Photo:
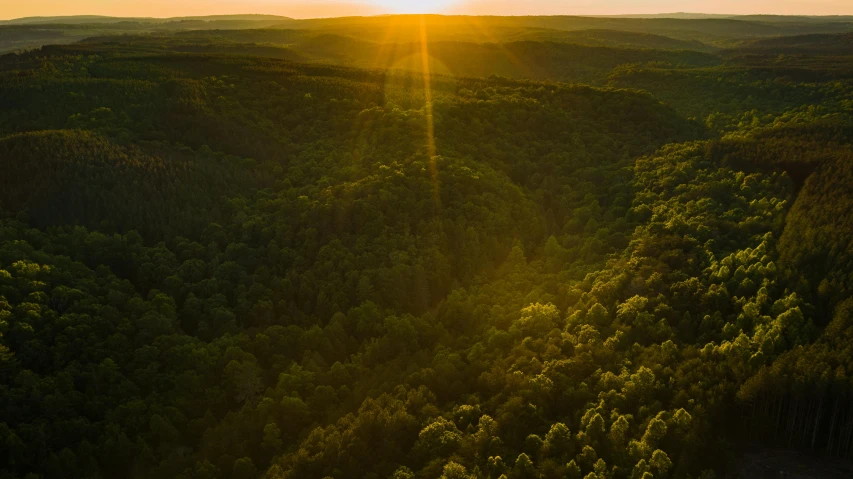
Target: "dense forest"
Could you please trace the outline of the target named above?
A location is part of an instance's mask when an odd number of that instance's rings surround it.
[[[43,18],[1,23],[0,88],[0,479],[109,478],[254,479],[608,479],[781,477],[788,464],[756,465],[754,456],[770,451],[838,467],[852,475],[853,448],[853,25],[852,17],[477,17],[395,16],[314,20],[238,16],[176,19]]]

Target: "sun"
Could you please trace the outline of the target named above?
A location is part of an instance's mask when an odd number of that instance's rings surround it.
[[[370,0],[371,3],[388,13],[406,14],[425,13],[443,13],[449,8],[458,2],[458,0]]]

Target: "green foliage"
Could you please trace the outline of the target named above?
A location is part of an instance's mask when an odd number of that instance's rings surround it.
[[[851,271],[851,87],[844,60],[832,56],[846,36],[737,42],[745,35],[840,31],[836,22],[554,18],[482,19],[498,36],[489,43],[472,41],[460,18],[429,18],[433,72],[426,92],[413,18],[402,17],[387,41],[375,37],[387,18],[295,22],[303,29],[192,31],[168,23],[153,35],[106,36],[0,58],[0,329],[0,477],[367,478],[612,478],[713,477],[739,439],[850,455]],[[533,80],[579,80],[628,90]],[[809,52],[809,59],[776,57],[781,52]],[[701,40],[731,46],[721,53]],[[113,35],[112,27],[79,29]],[[147,32],[144,21],[126,29]]]

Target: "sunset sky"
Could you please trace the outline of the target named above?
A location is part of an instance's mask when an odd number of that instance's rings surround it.
[[[0,4],[0,20],[29,16],[52,16],[90,14],[120,16],[146,16],[161,17],[239,13],[266,13],[300,18],[393,13],[422,13],[521,15],[572,14],[578,15],[685,12],[748,14],[757,13],[827,15],[832,14],[853,14],[853,0],[654,0],[613,0],[607,1],[585,0],[411,0],[404,1],[388,0],[252,0],[149,0],[144,2],[135,0],[32,0],[24,1],[2,0]]]

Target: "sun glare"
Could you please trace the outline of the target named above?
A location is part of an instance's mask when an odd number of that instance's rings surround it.
[[[424,13],[443,13],[449,8],[459,1],[457,0],[371,0],[371,3],[382,9],[387,13],[407,14]]]

